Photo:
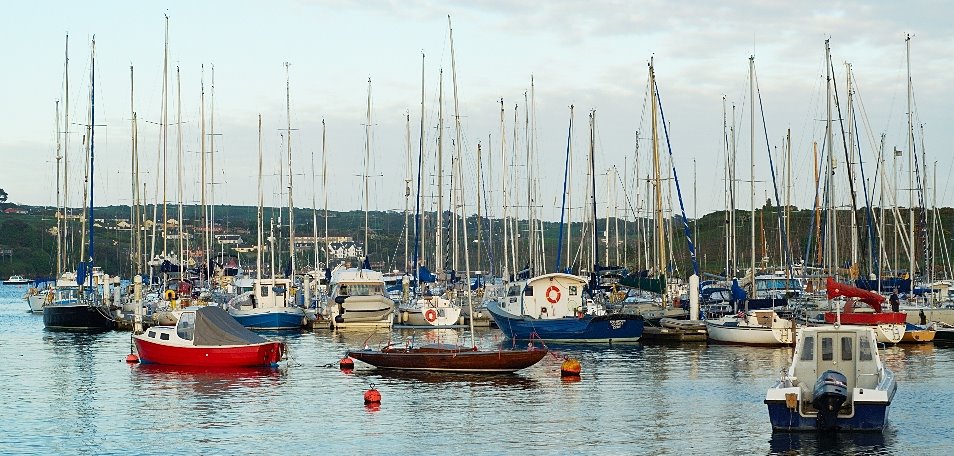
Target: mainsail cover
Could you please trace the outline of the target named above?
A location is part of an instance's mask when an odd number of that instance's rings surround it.
[[[882,312],[881,304],[884,302],[885,298],[879,294],[858,288],[847,284],[836,282],[832,277],[828,277],[826,284],[828,300],[841,296],[858,298],[860,301],[864,302],[874,309],[875,312]]]
[[[664,289],[666,283],[665,276],[661,275],[651,278],[638,275],[638,273],[634,273],[620,279],[618,283],[621,286],[633,288],[661,294]]]
[[[196,319],[194,337],[194,346],[214,346],[255,344],[268,342],[268,340],[247,329],[225,311],[216,306],[205,306],[196,310]]]

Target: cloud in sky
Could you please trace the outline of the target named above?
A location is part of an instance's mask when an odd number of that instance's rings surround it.
[[[917,105],[917,125],[923,125],[928,164],[938,161],[938,175],[951,174],[950,132],[943,124],[954,65],[949,53],[954,37],[946,21],[953,7],[939,2],[811,2],[799,5],[764,1],[692,2],[641,1],[419,2],[302,1],[281,3],[229,2],[130,4],[119,2],[83,7],[70,3],[56,4],[57,15],[29,3],[8,7],[9,24],[0,33],[9,46],[7,69],[0,77],[5,108],[0,113],[0,152],[12,170],[0,184],[15,202],[51,205],[55,199],[53,158],[55,141],[54,100],[62,98],[64,34],[70,32],[70,115],[77,124],[86,122],[89,37],[97,35],[97,120],[98,192],[101,203],[129,203],[129,64],[134,65],[141,158],[144,164],[157,163],[162,78],[163,12],[170,14],[170,119],[175,119],[175,65],[181,69],[186,201],[198,201],[199,99],[200,65],[205,64],[206,101],[211,102],[211,66],[215,67],[216,201],[254,205],[257,158],[256,115],[263,114],[268,204],[284,204],[276,175],[284,154],[281,129],[285,128],[285,61],[291,62],[290,73],[296,206],[311,205],[310,154],[321,154],[321,119],[328,125],[329,199],[333,210],[361,208],[367,79],[372,78],[373,114],[371,208],[404,208],[405,113],[410,112],[413,155],[417,154],[420,108],[421,51],[425,52],[426,142],[430,170],[436,146],[438,71],[444,69],[445,172],[449,172],[454,129],[451,66],[446,14],[453,15],[465,169],[474,169],[476,144],[482,144],[491,201],[499,208],[499,98],[505,99],[508,148],[513,146],[513,107],[519,105],[518,145],[522,148],[524,95],[534,77],[539,194],[546,218],[557,219],[570,105],[575,105],[574,180],[582,183],[587,143],[586,112],[597,109],[597,169],[628,166],[632,178],[636,130],[640,131],[640,175],[648,168],[647,62],[653,58],[671,135],[675,164],[688,200],[696,161],[699,214],[723,208],[723,96],[736,107],[739,175],[748,178],[748,57],[754,54],[771,149],[781,150],[787,129],[792,131],[794,204],[805,208],[812,201],[812,143],[822,141],[824,110],[824,40],[830,36],[841,103],[846,104],[844,62],[852,62],[867,125],[861,143],[864,164],[872,170],[882,132],[888,147],[907,148],[904,134],[906,119],[904,35],[912,32],[912,69]],[[756,129],[757,202],[771,192],[763,132]],[[71,125],[72,176],[80,176],[81,126]],[[143,166],[150,199],[155,196],[155,165]],[[945,180],[938,183],[939,204],[951,206],[951,191]],[[605,182],[597,185],[602,208],[609,206]],[[466,173],[464,186],[473,192],[473,173]],[[171,128],[169,150],[175,152],[175,128]],[[627,191],[645,188],[630,181]],[[738,206],[748,208],[747,193]]]

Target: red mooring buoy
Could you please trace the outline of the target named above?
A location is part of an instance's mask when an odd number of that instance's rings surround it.
[[[139,363],[140,361],[139,357],[135,354],[131,353],[126,357],[126,362],[129,363]]]
[[[353,370],[354,368],[354,360],[351,358],[346,356],[339,361],[339,366],[341,370]]]
[[[561,365],[561,377],[579,377],[581,372],[581,366],[578,360],[571,358],[566,358]]]
[[[369,390],[364,393],[364,404],[380,404],[381,400],[381,395],[379,391],[374,388],[374,384],[372,383]]]

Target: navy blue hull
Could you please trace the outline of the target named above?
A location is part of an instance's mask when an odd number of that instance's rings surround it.
[[[612,314],[599,316],[585,315],[581,317],[568,317],[553,319],[538,319],[514,315],[502,310],[496,303],[488,303],[487,308],[498,327],[507,337],[516,340],[541,339],[545,341],[564,342],[636,342],[643,334],[644,320],[639,315],[625,314]]]
[[[107,331],[117,328],[114,320],[108,316],[108,312],[105,308],[94,307],[84,304],[74,304],[72,305],[52,305],[43,307],[43,314],[44,326],[48,329],[70,331]]]
[[[853,415],[849,417],[837,417],[834,431],[860,431],[881,432],[887,424],[888,404],[856,404]],[[767,403],[772,429],[778,431],[818,431],[818,422],[815,416],[801,416],[797,410],[790,410],[783,401],[776,403]]]
[[[251,314],[229,313],[241,324],[250,329],[268,330],[297,329],[303,327],[303,313],[298,309],[291,308],[287,309],[276,309],[272,311]]]

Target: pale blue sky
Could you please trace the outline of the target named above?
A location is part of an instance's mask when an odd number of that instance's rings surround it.
[[[415,160],[419,128],[421,51],[425,53],[428,155],[434,152],[438,68],[445,70],[445,172],[449,172],[453,122],[453,98],[446,14],[453,18],[467,187],[473,188],[476,143],[481,142],[493,169],[487,176],[491,201],[499,208],[499,98],[505,98],[508,135],[512,134],[514,103],[524,109],[523,94],[535,78],[540,201],[546,218],[558,218],[570,103],[576,106],[574,146],[574,200],[581,201],[589,109],[597,109],[597,168],[632,166],[635,130],[649,134],[644,102],[648,60],[653,57],[687,209],[692,217],[693,159],[697,164],[699,213],[723,208],[722,96],[738,105],[739,176],[748,179],[748,56],[754,53],[770,141],[779,148],[787,127],[793,129],[793,204],[806,208],[812,197],[811,144],[821,140],[824,111],[824,39],[830,36],[841,98],[844,105],[844,62],[852,63],[873,140],[885,133],[887,148],[905,146],[904,35],[913,34],[911,59],[919,125],[923,124],[928,163],[938,162],[938,198],[943,206],[951,206],[952,134],[948,123],[954,74],[952,6],[943,2],[671,2],[518,2],[357,1],[224,2],[25,2],[6,5],[0,30],[5,64],[0,76],[0,154],[8,168],[0,183],[13,201],[30,204],[54,204],[55,100],[62,98],[64,36],[70,33],[70,118],[83,123],[88,99],[89,39],[97,35],[97,125],[97,194],[97,204],[129,203],[129,64],[134,65],[142,170],[154,168],[158,147],[158,126],[161,99],[163,14],[170,15],[170,122],[175,118],[175,65],[180,66],[187,202],[198,201],[199,99],[200,65],[205,63],[206,97],[210,102],[211,65],[215,65],[216,172],[218,202],[253,205],[256,200],[256,115],[263,114],[266,159],[273,175],[284,156],[279,130],[285,126],[285,61],[290,62],[296,207],[311,206],[310,153],[320,159],[321,119],[328,122],[330,207],[335,210],[360,209],[367,79],[373,81],[373,158],[371,208],[404,209],[404,112],[410,110]],[[769,180],[762,128],[756,130],[756,180]],[[81,130],[74,124],[69,152],[78,178]],[[874,173],[873,146],[866,130],[862,143],[869,179]],[[266,203],[280,204],[276,179],[269,176]],[[610,207],[604,180],[598,184],[602,208]],[[156,173],[142,174],[153,199]],[[171,128],[169,148],[174,171],[176,129]],[[759,206],[770,189],[763,181],[756,190]],[[174,200],[175,178],[170,176],[169,195]],[[747,192],[738,207],[748,208]]]

